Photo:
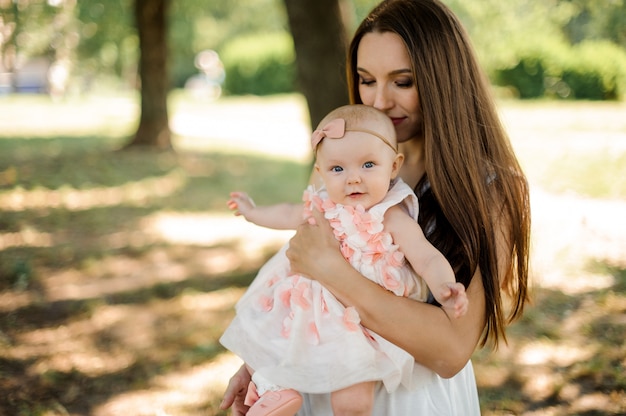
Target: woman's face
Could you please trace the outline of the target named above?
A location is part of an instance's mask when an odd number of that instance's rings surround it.
[[[416,85],[411,68],[411,62],[405,44],[399,35],[391,32],[370,32],[363,36],[358,46],[356,71],[359,77],[359,83],[358,90],[363,104],[372,106],[382,111],[390,117],[396,129],[398,142],[404,142],[417,137],[421,137],[423,132],[422,117]]]

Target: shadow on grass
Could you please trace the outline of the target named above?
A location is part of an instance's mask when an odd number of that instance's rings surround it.
[[[295,162],[241,154],[203,153],[118,152],[108,138],[83,137],[77,138],[22,139],[0,138],[0,345],[0,414],[93,414],[94,410],[118,395],[154,389],[154,379],[205,365],[225,352],[217,340],[232,317],[233,305],[275,247],[269,247],[262,259],[241,255],[229,241],[190,245],[151,238],[145,228],[146,219],[162,212],[179,215],[216,213],[227,215],[226,203],[230,190],[246,190],[260,203],[282,200],[298,201],[308,178],[309,167]],[[182,414],[205,414],[216,406],[208,392],[205,399],[193,404]],[[109,286],[134,279],[140,283],[129,289],[114,289]],[[219,272],[208,266],[212,262],[223,265],[226,259],[238,260]],[[62,290],[53,297],[51,289]],[[164,279],[171,271],[172,279]]]
[[[589,271],[606,273],[613,277],[613,283],[610,287],[573,294],[566,294],[559,290],[540,288],[535,290],[534,305],[529,308],[522,319],[508,330],[509,346],[492,355],[480,350],[475,356],[482,410],[485,415],[535,414],[584,415],[624,415],[626,391],[626,269],[594,259],[588,266]]]
[[[159,214],[227,214],[226,203],[230,190],[248,190],[258,203],[299,200],[311,167],[299,163],[242,154],[115,152],[116,142],[104,137],[77,138],[25,139],[0,138],[0,393],[0,414],[89,414],[118,396],[156,390],[157,380],[212,363],[224,352],[217,340],[232,317],[233,305],[275,247],[269,247],[262,258],[249,259],[237,246],[226,241],[194,245],[150,238],[145,220]],[[496,353],[476,352],[475,363],[483,415],[524,414],[623,414],[625,393],[626,275],[624,268],[600,260],[587,265],[590,272],[613,276],[611,287],[572,294],[548,288],[536,288],[535,301],[521,321],[509,328],[509,345]],[[207,390],[199,400],[172,405],[176,415],[225,414],[216,410],[218,398]],[[217,272],[207,265],[212,261],[225,267]],[[120,283],[138,281],[131,289]],[[61,291],[52,297],[52,288]]]

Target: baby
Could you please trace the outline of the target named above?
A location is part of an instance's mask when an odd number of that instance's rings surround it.
[[[369,106],[349,105],[334,110],[324,118],[312,135],[311,144],[316,156],[314,171],[324,184],[318,189],[310,185],[304,193],[304,204],[284,204],[258,206],[243,192],[233,192],[228,206],[254,224],[277,229],[295,229],[304,221],[311,220],[312,209],[321,211],[332,227],[344,256],[362,275],[398,295],[426,302],[430,293],[451,316],[458,317],[466,313],[468,304],[464,286],[457,282],[449,262],[426,238],[417,222],[418,201],[411,188],[397,176],[405,156],[398,152],[394,126],[385,114]],[[419,374],[410,354],[362,326],[357,309],[342,304],[322,285],[303,276],[291,274],[285,246],[264,265],[236,307],[236,316],[219,341],[243,359],[252,375],[246,403],[251,406],[248,416],[275,415],[293,416],[303,403],[300,393],[331,393],[331,404],[335,415],[370,415],[372,410],[375,385],[381,381],[389,392],[403,384],[410,388]]]

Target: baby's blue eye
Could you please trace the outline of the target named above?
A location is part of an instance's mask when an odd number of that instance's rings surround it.
[[[339,172],[343,171],[343,168],[340,166],[335,166],[331,168],[331,171],[334,172]]]
[[[372,161],[368,162],[365,162],[363,166],[366,168],[371,168],[375,166],[374,162],[370,162]]]

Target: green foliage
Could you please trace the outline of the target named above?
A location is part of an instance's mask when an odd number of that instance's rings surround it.
[[[614,42],[626,48],[626,0],[620,0],[601,1],[595,0],[567,0],[573,10],[572,17],[563,27],[563,31],[571,43],[575,44],[590,39],[606,39]]]
[[[551,97],[575,99],[620,99],[624,93],[623,60],[624,52],[617,45],[626,46],[626,32],[624,28],[626,2],[622,0],[607,1],[587,0],[560,0],[542,1],[512,0],[505,2],[494,0],[475,1],[445,0],[465,25],[475,45],[482,64],[495,84],[511,87],[515,95],[524,98]],[[589,47],[583,46],[589,41],[600,42]]]
[[[618,100],[626,91],[626,53],[623,49],[608,41],[586,41],[574,46],[567,65],[562,69],[561,79],[572,91],[572,98],[603,100]]]
[[[43,0],[34,0],[26,3],[28,7],[24,7],[23,2],[11,1],[0,1],[0,38],[0,51],[2,56],[7,48],[14,46],[19,54],[27,56],[39,56],[47,54],[53,49],[53,42],[59,43],[57,37],[60,33],[50,30],[51,26],[55,25],[57,30],[63,24],[56,18],[59,13],[56,7]],[[2,63],[8,65],[8,61]]]
[[[520,58],[515,66],[497,71],[494,78],[495,83],[502,86],[509,86],[515,88],[519,97],[525,99],[541,97],[544,93],[544,87],[545,69],[542,60],[535,56],[525,56]]]
[[[284,30],[287,25],[286,17],[282,0],[212,0],[208,2],[201,2],[194,0],[179,0],[171,2],[168,37],[169,37],[171,58],[169,62],[170,75],[174,87],[182,87],[190,76],[197,74],[198,70],[194,65],[194,59],[199,52],[210,49],[219,51],[231,40],[241,36],[247,36],[263,32]]]
[[[613,100],[620,100],[626,92],[626,52],[615,44],[607,41],[586,41],[571,47],[563,42],[547,42],[535,45],[525,44],[518,46],[516,50],[517,59],[511,64],[500,68],[494,71],[493,80],[497,85],[512,87],[520,98],[536,98],[545,96],[570,99]]]
[[[494,70],[504,67],[511,68],[517,64],[520,49],[524,50],[527,45],[541,45],[552,42],[559,41],[562,37],[560,29],[571,17],[573,11],[568,2],[558,1],[547,1],[511,0],[507,1],[493,0],[468,1],[464,0],[447,0],[445,1],[457,15],[464,25],[476,49],[482,65],[489,74],[493,74]]]
[[[34,272],[31,261],[22,258],[18,256],[0,256],[0,291],[10,288],[17,290],[26,290],[35,278]]]
[[[291,36],[286,31],[273,33],[236,38],[222,49],[220,54],[225,67],[226,74],[225,89],[228,94],[239,95],[248,94],[267,95],[294,91],[295,68],[294,63],[295,54]]]

